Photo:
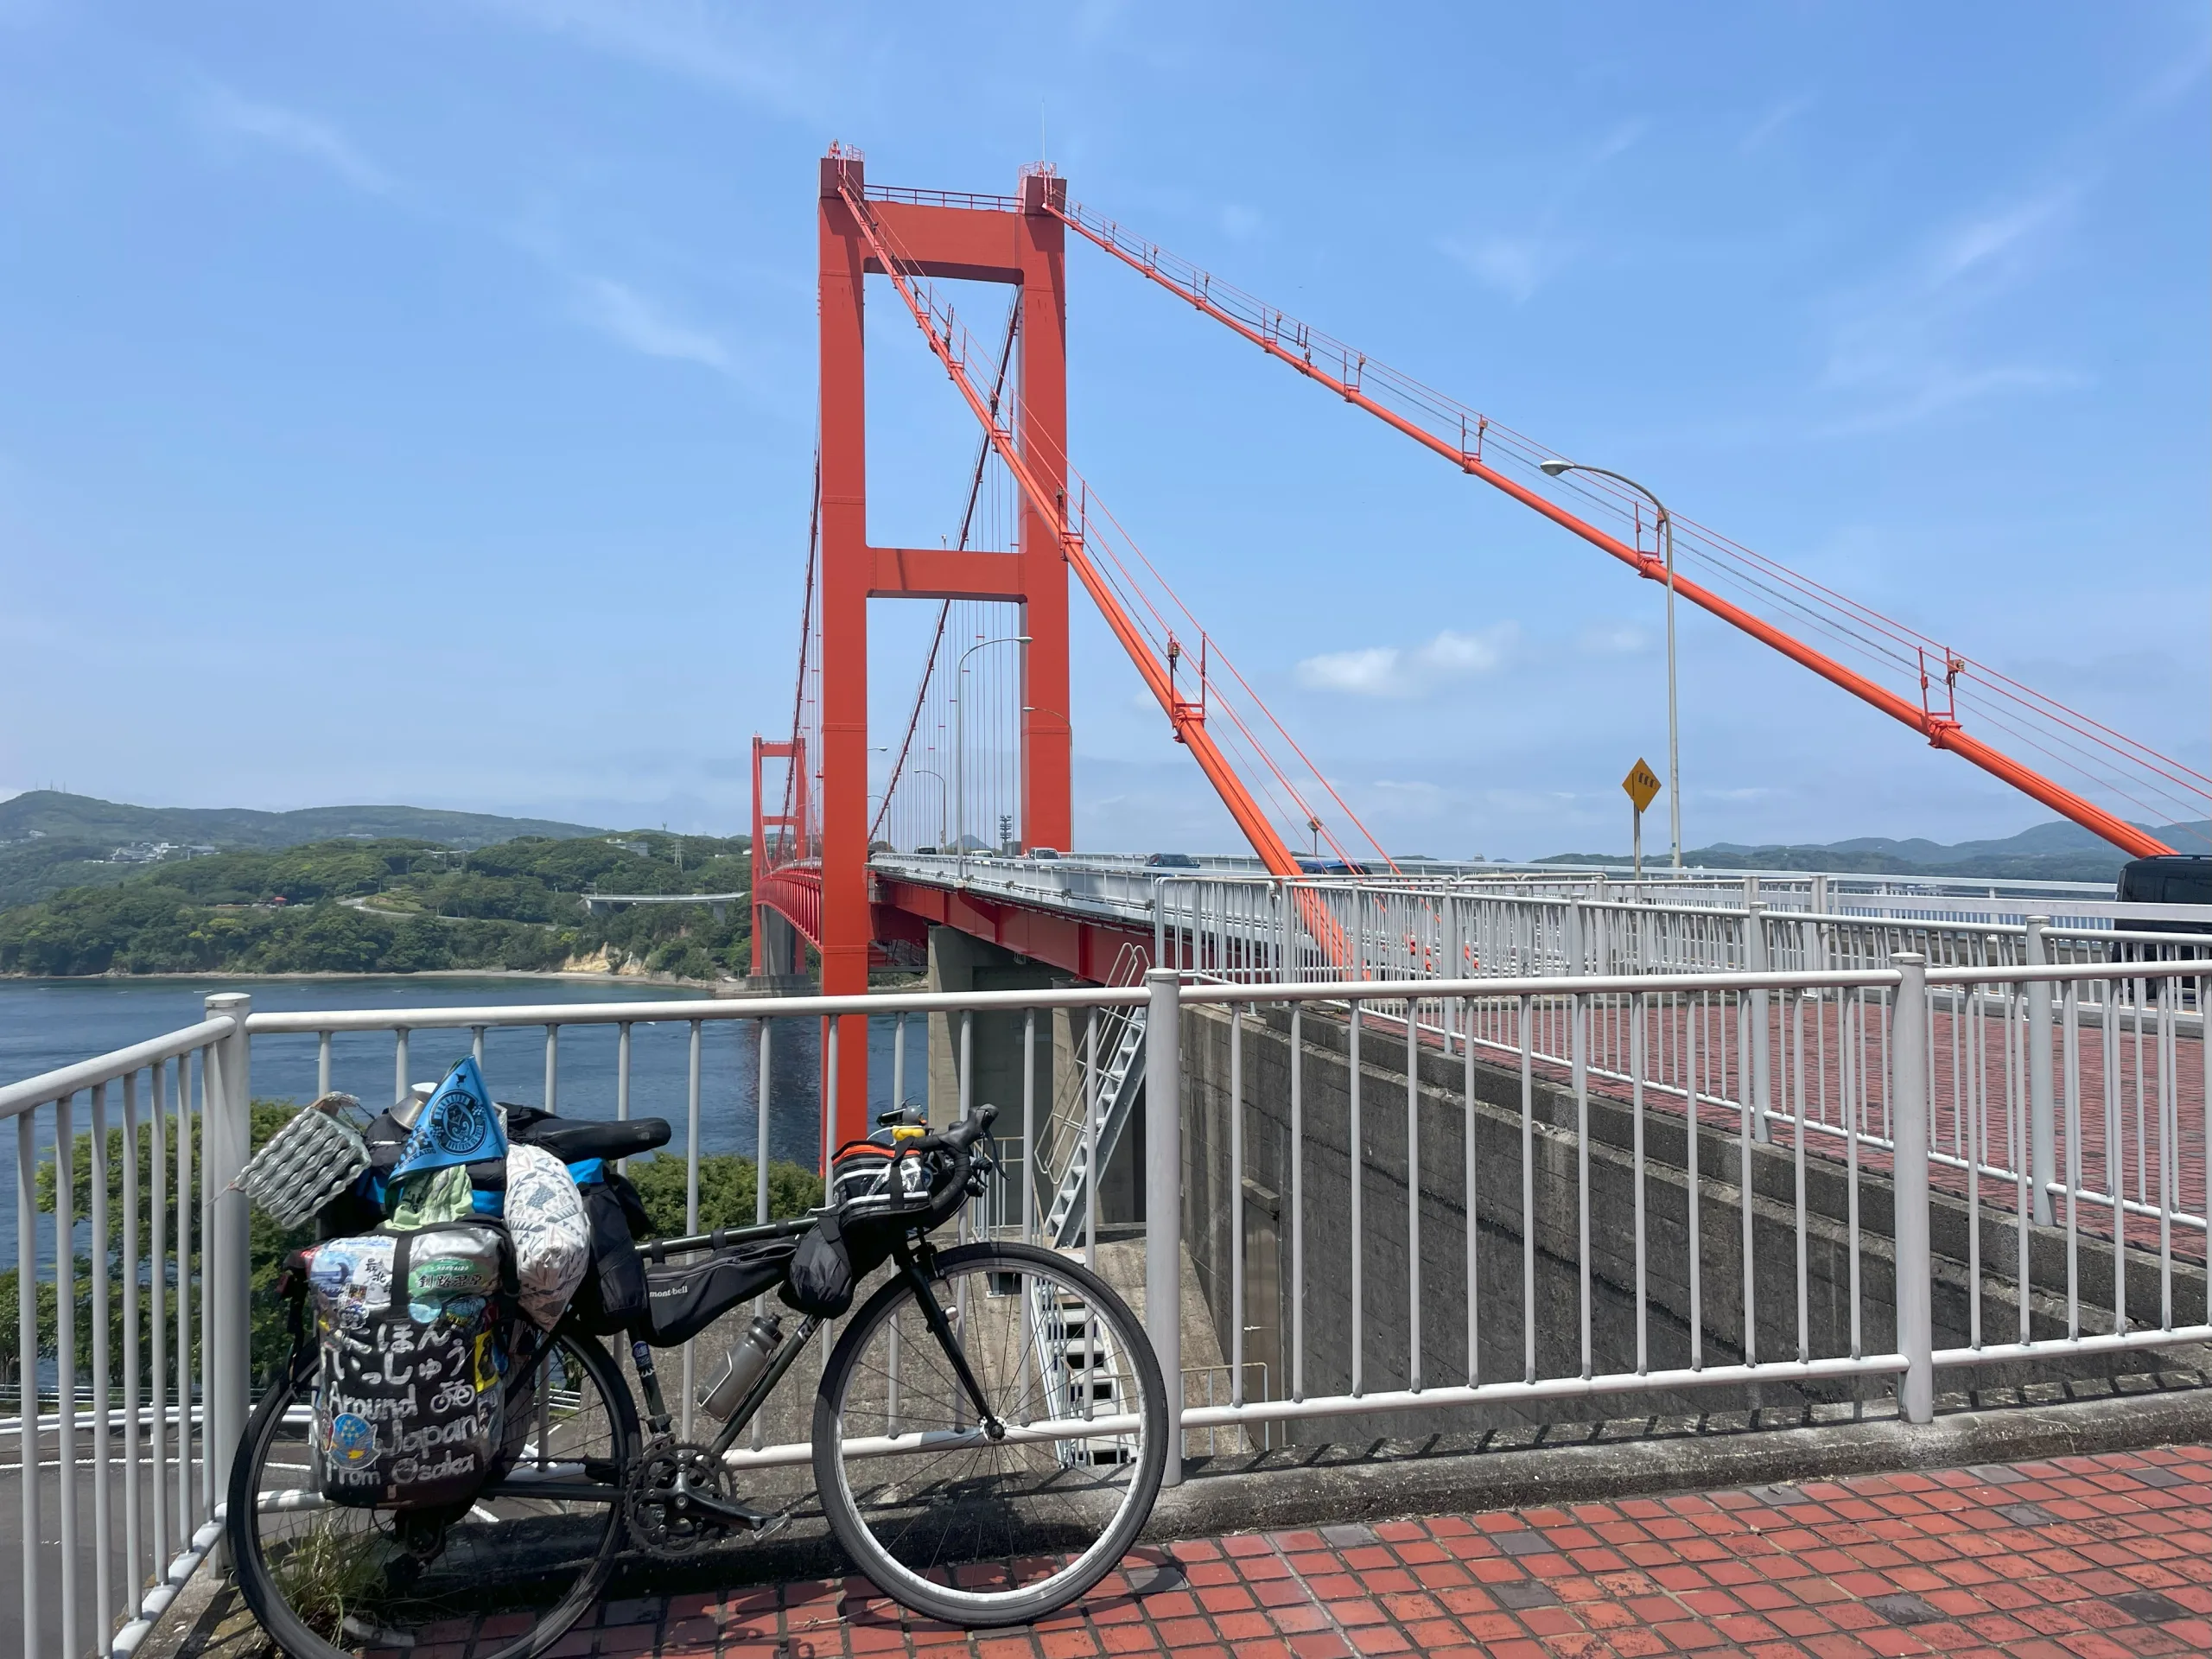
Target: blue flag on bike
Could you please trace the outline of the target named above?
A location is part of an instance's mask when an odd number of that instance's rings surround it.
[[[465,1058],[456,1065],[427,1101],[390,1179],[396,1182],[421,1172],[505,1156],[506,1143],[499,1112],[492,1101],[474,1058]]]

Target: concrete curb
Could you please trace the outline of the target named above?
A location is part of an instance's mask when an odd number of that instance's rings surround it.
[[[1491,1510],[1736,1488],[1759,1484],[2037,1459],[2202,1440],[2212,1436],[2212,1389],[2196,1389],[2092,1402],[1959,1413],[1919,1427],[1892,1420],[1610,1443],[1310,1462],[1294,1467],[1266,1467],[1270,1453],[1196,1478],[1163,1495],[1145,1535],[1150,1541],[1427,1514]],[[1314,1448],[1317,1453],[1343,1459],[1344,1448]]]

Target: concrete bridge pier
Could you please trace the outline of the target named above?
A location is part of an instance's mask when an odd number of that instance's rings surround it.
[[[810,993],[813,984],[805,971],[805,956],[801,937],[793,925],[779,912],[763,904],[753,908],[762,971],[747,976],[747,989],[769,995],[802,995]]]
[[[1086,1035],[1085,1011],[1067,1009],[1037,1010],[1034,1016],[1033,1049],[1027,1011],[976,1014],[967,1023],[969,1102],[999,1106],[995,1128],[1010,1173],[1018,1166],[1023,1137],[1025,1051],[1030,1051],[1035,1133],[1044,1178],[1023,1171],[1016,1189],[1024,1192],[1030,1179],[1049,1179],[1050,1172],[1065,1166],[1067,1147],[1059,1142],[1078,1133]],[[1094,982],[947,926],[933,925],[929,931],[926,988],[931,993],[1087,988]],[[1141,1218],[1143,1138],[1141,1111],[1135,1114],[1117,1152],[1105,1165],[1099,1211],[1100,1226],[1125,1231]],[[932,1124],[948,1124],[961,1114],[962,1021],[958,1016],[932,1015],[928,1021],[927,1102]],[[1039,1214],[1050,1204],[1049,1190],[1037,1200]],[[1007,1217],[1018,1224],[1019,1211]]]

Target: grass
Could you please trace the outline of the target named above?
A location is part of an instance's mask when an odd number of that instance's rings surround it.
[[[357,1612],[383,1581],[390,1543],[378,1530],[342,1527],[339,1516],[322,1515],[289,1548],[281,1563],[274,1564],[274,1574],[284,1602],[305,1622],[327,1637],[336,1637],[347,1614]]]

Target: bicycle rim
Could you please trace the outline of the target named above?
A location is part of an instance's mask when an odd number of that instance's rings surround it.
[[[469,1652],[474,1659],[531,1659],[555,1643],[599,1594],[623,1535],[622,1482],[638,1446],[635,1410],[615,1362],[594,1339],[564,1336],[508,1404],[510,1471],[441,1526],[391,1510],[325,1504],[317,1488],[311,1436],[314,1367],[283,1382],[257,1408],[232,1483],[228,1529],[242,1592],[264,1627],[292,1659],[342,1659],[412,1650]]]
[[[1104,1282],[1069,1258],[1034,1247],[984,1243],[939,1253],[932,1287],[1005,1438],[990,1439],[906,1282],[894,1279],[855,1315],[832,1357],[817,1395],[813,1439],[817,1487],[833,1529],[861,1568],[887,1595],[925,1615],[972,1626],[1020,1623],[1042,1618],[1086,1592],[1134,1544],[1157,1495],[1166,1454],[1166,1408],[1157,1363],[1134,1314]]]

